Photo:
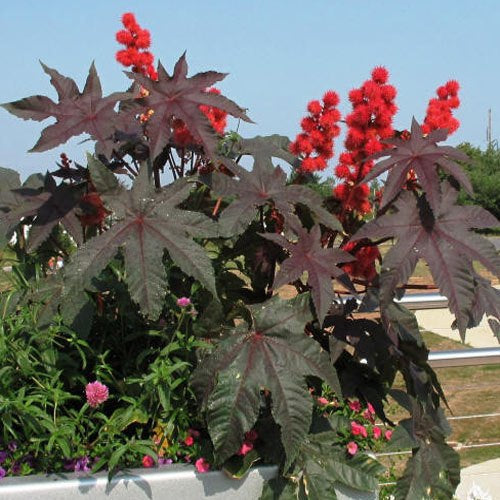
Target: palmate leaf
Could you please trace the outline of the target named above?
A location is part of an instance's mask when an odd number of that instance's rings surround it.
[[[212,237],[217,235],[217,225],[203,214],[175,208],[190,194],[192,187],[184,178],[160,190],[155,190],[151,183],[147,165],[143,165],[130,191],[119,187],[102,196],[113,213],[115,223],[107,230],[90,240],[80,248],[65,269],[66,287],[64,296],[68,297],[79,294],[83,290],[89,288],[92,278],[98,275],[121,248],[123,249],[127,283],[132,299],[139,304],[142,312],[152,319],[156,319],[162,310],[162,299],[166,291],[166,273],[162,260],[165,249],[182,271],[200,281],[216,297],[215,282],[211,262],[203,248],[192,237]],[[99,178],[99,183],[103,185],[107,176],[105,172],[106,167],[96,160],[89,162],[91,177]]]
[[[295,225],[294,230],[298,237],[297,242],[291,243],[284,237],[278,234],[268,233],[262,233],[261,236],[283,247],[290,253],[290,257],[281,263],[273,285],[275,290],[286,284],[299,279],[306,270],[307,274],[307,283],[311,288],[311,293],[318,319],[321,326],[334,298],[334,293],[331,278],[337,278],[342,285],[346,286],[356,293],[353,286],[345,272],[338,268],[337,264],[356,260],[352,255],[342,250],[334,248],[324,248],[321,244],[321,230],[317,224],[309,232],[301,226]]]
[[[452,498],[460,479],[460,470],[459,455],[443,441],[439,442],[433,441],[426,443],[422,441],[419,449],[408,462],[402,477],[397,482],[395,493],[395,500],[404,500],[446,498]]]
[[[56,123],[47,127],[43,130],[40,138],[30,152],[40,152],[50,150],[65,142],[72,137],[86,132],[101,145],[102,152],[107,156],[111,156],[114,143],[110,140],[114,131],[114,121],[118,115],[114,109],[118,101],[132,98],[132,94],[125,92],[117,92],[103,98],[100,81],[93,63],[90,67],[88,76],[82,93],[74,81],[41,63],[43,69],[51,78],[51,83],[57,91],[59,102],[56,103],[46,96],[37,95],[1,105],[9,112],[20,118],[42,121],[50,117],[56,118]]]
[[[202,361],[192,377],[192,384],[199,400],[206,412],[209,432],[219,461],[222,462],[235,453],[241,444],[244,434],[252,428],[257,419],[261,402],[261,391],[265,389],[271,392],[271,411],[274,419],[281,428],[281,438],[285,451],[288,465],[292,462],[301,443],[307,434],[311,423],[313,404],[305,379],[308,375],[324,379],[340,394],[338,378],[326,352],[322,350],[319,344],[304,333],[305,324],[312,319],[309,308],[309,294],[303,294],[293,300],[285,301],[276,296],[268,301],[249,308],[253,323],[247,327],[242,324],[228,337],[219,344],[212,355]]]
[[[242,108],[226,97],[205,91],[214,84],[224,78],[227,74],[211,71],[197,74],[187,79],[188,67],[184,53],[176,63],[171,77],[160,62],[158,65],[158,80],[154,81],[138,73],[126,72],[127,76],[148,90],[150,94],[137,102],[146,109],[153,109],[154,113],[147,122],[146,132],[149,139],[150,152],[151,158],[156,158],[169,143],[172,133],[172,123],[174,118],[181,119],[185,124],[192,136],[203,144],[208,154],[213,154],[216,150],[218,138],[208,119],[200,109],[200,105],[215,107],[247,122],[251,122]]]
[[[500,274],[500,259],[493,244],[486,239],[469,230],[473,228],[484,228],[498,226],[498,222],[492,214],[477,206],[456,206],[457,192],[446,181],[442,186],[441,200],[433,214],[423,197],[417,199],[410,192],[403,192],[395,203],[397,213],[388,214],[368,223],[355,234],[352,239],[357,240],[364,238],[397,237],[399,242],[384,256],[380,282],[380,301],[386,304],[391,302],[394,290],[398,283],[406,283],[412,273],[419,258],[423,258],[427,262],[435,282],[442,292],[448,299],[449,308],[456,317],[458,328],[463,339],[478,294],[485,294],[479,287],[474,292],[474,275],[472,271],[471,261],[476,260],[480,262],[495,275]]]
[[[78,244],[83,240],[82,226],[76,214],[82,196],[84,192],[84,186],[80,184],[69,185],[65,184],[56,185],[55,181],[49,174],[45,176],[44,185],[40,185],[39,180],[31,177],[21,186],[18,178],[15,182],[14,177],[4,169],[0,173],[0,182],[5,179],[8,189],[0,190],[0,246],[4,244],[9,240],[13,230],[21,223],[21,219],[28,217],[34,218],[29,231],[28,246],[28,251],[33,251],[48,238],[53,228],[60,222]]]
[[[407,140],[397,137],[384,142],[395,147],[378,152],[372,157],[381,157],[388,156],[388,158],[376,164],[369,174],[364,178],[363,182],[371,181],[387,170],[390,170],[385,185],[381,205],[381,209],[397,196],[406,182],[408,172],[413,168],[430,204],[433,211],[439,207],[439,178],[437,170],[437,165],[457,180],[469,194],[472,194],[472,186],[466,174],[454,160],[467,161],[468,157],[461,151],[450,146],[437,146],[437,142],[445,140],[448,134],[446,130],[437,130],[424,137],[420,126],[413,118],[411,130],[411,137]]]
[[[224,235],[229,237],[239,234],[245,230],[256,214],[256,208],[268,204],[276,208],[285,218],[286,223],[297,218],[293,215],[296,203],[307,206],[314,213],[316,221],[334,230],[342,231],[342,227],[339,221],[322,206],[323,200],[321,196],[309,188],[301,185],[286,185],[286,173],[279,167],[274,167],[272,157],[283,159],[292,165],[296,164],[297,158],[290,154],[286,148],[288,139],[282,136],[275,135],[266,137],[258,136],[252,139],[241,139],[234,149],[241,155],[251,155],[253,159],[253,170],[250,172],[238,164],[226,158],[221,159],[222,163],[236,176],[232,178],[220,173],[214,173],[212,187],[215,193],[221,196],[236,197],[222,213],[219,221]]]

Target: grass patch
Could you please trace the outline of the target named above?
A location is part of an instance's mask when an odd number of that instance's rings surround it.
[[[500,413],[500,387],[498,380],[500,365],[477,366],[435,369],[447,399],[450,409],[445,410],[447,417],[466,416],[481,414]],[[452,433],[447,440],[453,446],[500,442],[500,417],[484,417],[459,420],[451,420]],[[461,466],[465,467],[491,459],[500,458],[500,445],[491,447],[458,449],[461,459]],[[426,344],[432,351],[459,349],[465,349],[470,346],[442,337],[431,332],[424,331],[422,334]],[[395,457],[383,457],[382,461],[392,472],[397,477],[403,470],[408,456],[397,456]],[[387,407],[387,413],[390,419],[397,421],[408,416],[405,410],[400,407],[391,399]],[[402,377],[396,379],[395,387],[403,387]]]

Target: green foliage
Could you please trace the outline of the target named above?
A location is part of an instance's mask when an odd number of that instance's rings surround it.
[[[470,178],[474,193],[472,196],[461,190],[459,196],[459,203],[470,205],[472,204],[479,205],[489,211],[498,219],[500,219],[500,151],[497,145],[492,144],[484,151],[477,147],[473,146],[469,143],[462,143],[457,147],[469,156],[469,161],[463,163],[462,165]]]

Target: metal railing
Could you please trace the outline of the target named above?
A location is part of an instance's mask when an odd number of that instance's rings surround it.
[[[500,364],[500,346],[498,347],[475,348],[454,350],[432,351],[429,353],[428,362],[432,368],[444,368],[474,366]],[[443,309],[448,307],[448,299],[438,293],[426,293],[424,294],[408,294],[396,301],[413,311],[427,309]],[[473,448],[494,447],[500,447],[500,441],[494,441],[495,442],[462,444],[463,443],[448,443],[457,451]],[[500,418],[500,412],[495,412],[491,413],[487,413],[453,416],[447,416],[448,420],[458,421],[462,420],[490,418]],[[404,450],[395,452],[376,453],[377,457],[412,454],[410,450]],[[380,486],[393,485],[393,481],[386,483],[381,483]]]
[[[429,353],[428,361],[431,367],[436,368],[452,367],[473,366],[495,364],[500,364],[500,348],[487,348],[478,348],[458,350],[434,351]]]

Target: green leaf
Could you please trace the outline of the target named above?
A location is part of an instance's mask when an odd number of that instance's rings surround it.
[[[113,192],[119,188],[119,184],[115,175],[101,162],[92,155],[87,153],[88,168],[93,185],[100,194],[105,194]]]
[[[231,457],[224,463],[223,470],[228,476],[234,479],[240,479],[244,477],[248,472],[252,466],[260,460],[260,456],[258,452],[254,449],[253,449],[243,456],[239,455],[234,455]]]
[[[324,380],[340,394],[340,387],[336,373],[326,352],[322,350],[319,344],[304,333],[305,324],[311,320],[308,295],[304,294],[292,300],[283,301],[276,296],[268,301],[251,307],[252,325],[245,327],[241,325],[226,339],[219,344],[213,353],[200,363],[192,378],[192,383],[202,405],[206,408],[209,431],[219,460],[223,461],[236,452],[242,442],[244,433],[251,429],[258,416],[261,389],[268,389],[271,393],[271,410],[274,418],[281,428],[281,438],[289,465],[310,428],[313,403],[304,378],[312,375]]]
[[[261,500],[297,500],[296,490],[297,486],[293,482],[282,477],[278,477],[265,482],[264,484],[260,499]]]

